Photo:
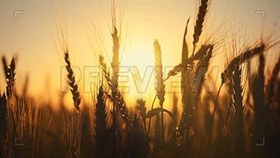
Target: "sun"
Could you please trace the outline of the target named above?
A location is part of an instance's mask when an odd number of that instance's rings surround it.
[[[150,91],[153,86],[154,76],[154,57],[153,46],[151,45],[137,44],[139,45],[133,45],[130,47],[126,48],[121,58],[120,65],[121,69],[120,70],[119,82],[121,82],[120,86],[121,86],[125,87],[122,89],[127,89],[127,91],[124,90],[129,96],[133,96],[137,98],[143,98]]]
[[[130,66],[137,67],[140,73],[143,74],[144,74],[147,68],[153,66],[154,64],[154,54],[152,46],[143,45],[139,44],[140,45],[135,45],[130,47],[125,50],[123,55],[121,59],[121,65],[124,66]]]

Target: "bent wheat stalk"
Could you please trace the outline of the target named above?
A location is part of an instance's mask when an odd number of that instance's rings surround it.
[[[229,76],[236,66],[238,66],[243,63],[247,61],[248,60],[249,60],[256,55],[260,54],[260,53],[264,52],[265,48],[265,44],[261,44],[261,45],[247,51],[246,51],[233,59],[230,63],[226,68],[222,74],[222,82],[224,83],[225,81]]]
[[[165,81],[169,79],[171,77],[176,75],[180,72],[184,73],[184,71],[187,71],[185,70],[192,66],[195,61],[203,59],[207,54],[205,53],[209,51],[210,47],[213,47],[213,45],[208,44],[210,45],[208,45],[202,45],[200,49],[192,56],[186,59],[183,58],[185,58],[184,55],[186,53],[182,53],[182,63],[179,64],[175,66],[174,67],[173,69],[169,71],[167,76],[165,80]],[[183,73],[182,76],[184,76]]]

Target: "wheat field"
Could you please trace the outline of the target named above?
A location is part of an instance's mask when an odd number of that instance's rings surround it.
[[[21,157],[65,157],[74,158],[85,157],[108,158],[154,158],[217,157],[276,157],[280,155],[279,149],[280,145],[280,60],[279,51],[274,49],[278,44],[279,40],[262,37],[255,37],[251,45],[238,48],[236,41],[218,41],[210,36],[208,40],[202,40],[202,35],[206,32],[207,16],[210,9],[211,0],[200,0],[197,9],[197,15],[187,18],[185,30],[182,34],[182,45],[181,52],[175,54],[181,58],[180,62],[173,66],[171,70],[165,76],[163,57],[164,45],[160,44],[161,39],[155,39],[153,44],[154,50],[154,91],[152,104],[148,105],[145,98],[131,98],[137,101],[135,105],[129,105],[120,87],[119,77],[121,62],[120,50],[121,44],[121,30],[117,28],[117,20],[113,10],[112,16],[111,33],[112,46],[111,53],[111,61],[105,60],[105,54],[96,53],[99,68],[101,74],[92,99],[90,103],[83,101],[83,93],[77,80],[77,76],[73,70],[72,53],[65,41],[62,42],[64,61],[61,65],[65,66],[67,91],[71,96],[71,110],[65,108],[65,93],[61,92],[59,96],[59,110],[54,110],[50,102],[39,103],[34,96],[28,94],[27,89],[32,85],[27,78],[21,91],[17,86],[17,73],[20,69],[17,65],[18,57],[12,57],[11,61],[2,55],[3,76],[6,82],[0,84],[6,87],[1,93],[0,98],[0,157],[6,158]],[[176,76],[180,78],[180,91],[172,93],[171,104],[167,101],[169,96],[167,82]],[[212,74],[211,68],[217,62],[222,63],[222,69],[218,76],[218,81]],[[267,57],[272,52],[277,59],[276,63],[271,64]],[[222,51],[226,52],[222,58],[216,54]],[[190,19],[195,22],[191,27]],[[134,76],[137,81],[141,80]]]

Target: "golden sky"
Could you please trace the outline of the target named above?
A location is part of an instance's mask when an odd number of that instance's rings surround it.
[[[63,55],[58,34],[62,30],[66,31],[69,46],[71,62],[82,70],[87,66],[97,66],[97,53],[102,53],[108,62],[111,57],[111,12],[109,0],[0,0],[0,54],[10,58],[14,55],[18,55],[17,80],[17,85],[22,84],[27,73],[30,77],[30,92],[33,94],[45,94],[49,89],[52,95],[57,95],[63,85],[60,84],[65,78],[61,72],[61,68],[64,64]],[[171,66],[180,62],[182,39],[186,21],[191,16],[191,30],[194,23],[197,1],[191,0],[118,0],[117,5],[117,13],[118,25],[122,20],[121,31],[121,65],[138,66],[140,73],[144,73],[147,66],[153,66],[153,40],[158,39],[162,48],[162,54],[163,64],[167,66]],[[280,5],[280,0],[212,0],[209,13],[207,17],[205,30],[203,35],[206,37],[216,33],[219,26],[222,25],[222,30],[235,30],[238,37],[249,36],[243,39],[251,39],[255,40],[262,34],[260,32],[277,34],[280,27],[279,19],[280,15],[279,7]],[[4,89],[3,73],[0,77],[2,90]],[[187,38],[191,39],[191,35]]]

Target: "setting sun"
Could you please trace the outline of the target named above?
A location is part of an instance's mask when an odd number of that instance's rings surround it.
[[[148,67],[154,66],[154,55],[153,46],[152,44],[147,42],[148,43],[141,43],[129,46],[126,49],[121,59],[121,65],[124,66],[133,66],[138,68],[140,73],[143,75]]]

